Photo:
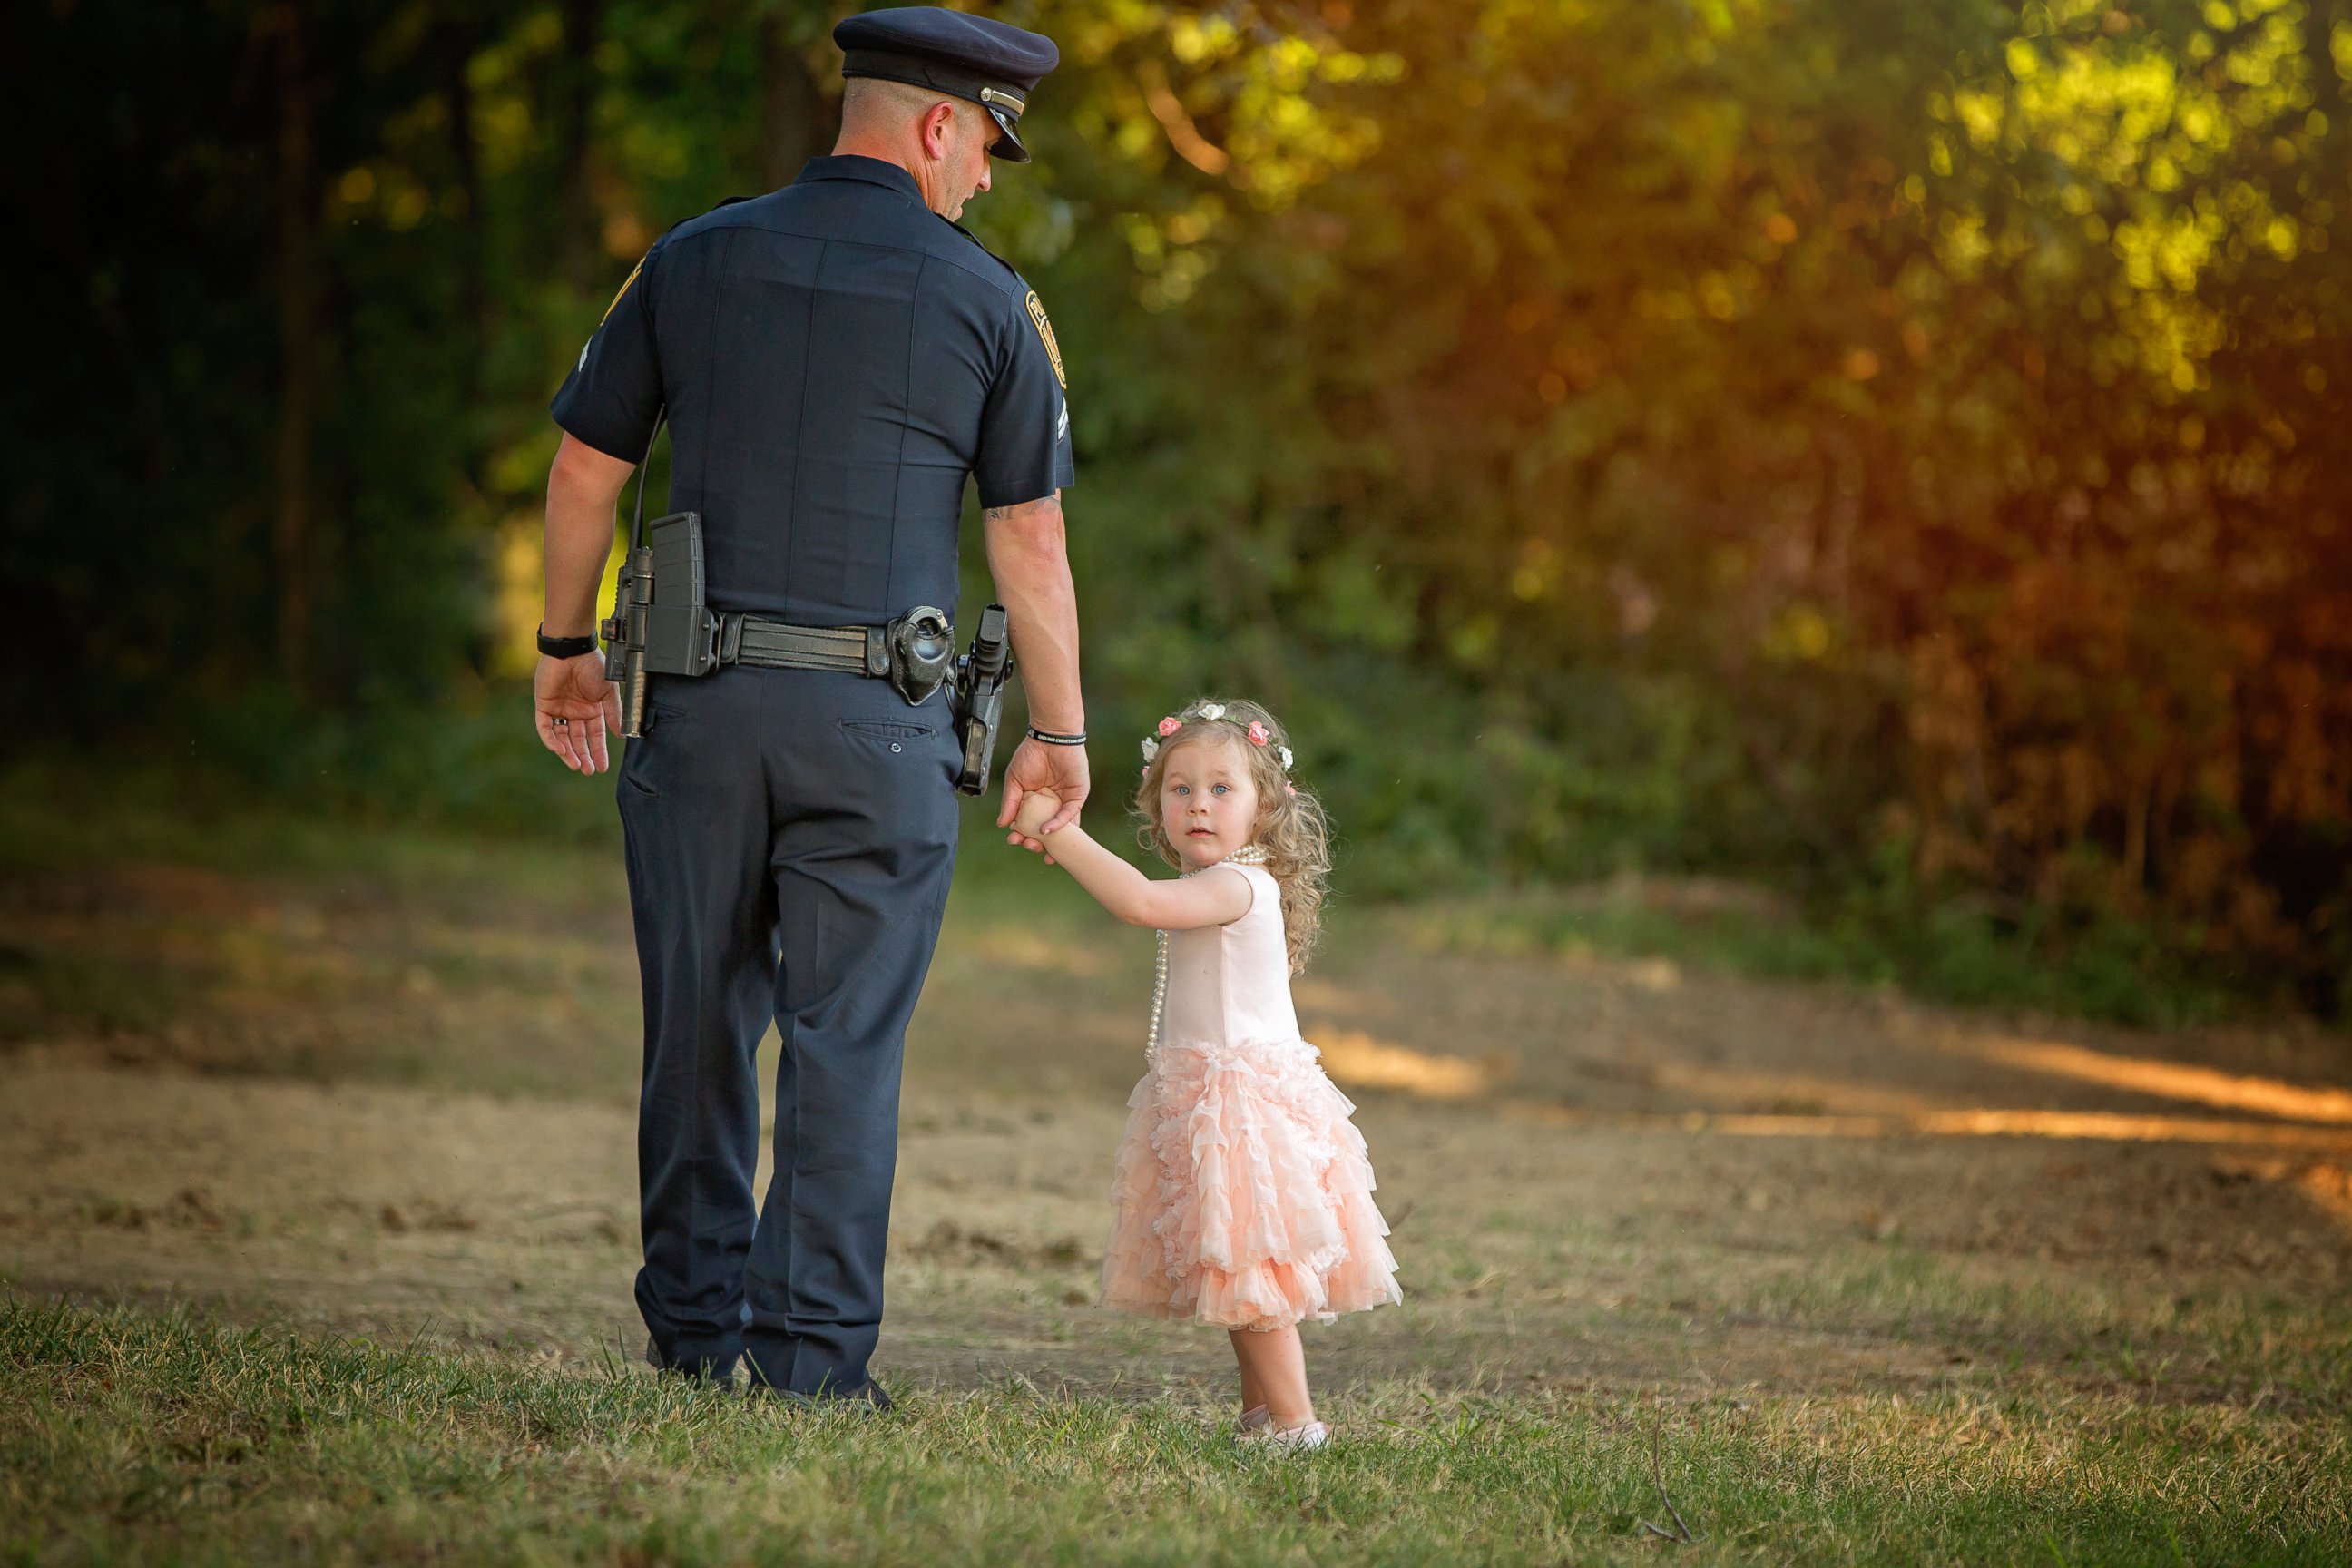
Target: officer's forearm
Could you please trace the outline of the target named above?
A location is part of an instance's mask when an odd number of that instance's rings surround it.
[[[582,636],[593,631],[598,618],[594,597],[614,545],[614,509],[635,465],[599,451],[566,434],[562,440],[550,474],[545,534],[545,604],[542,626],[550,637]]]
[[[1079,676],[1078,627],[1074,585],[1066,553],[1064,520],[1058,494],[1035,501],[985,510],[986,546],[992,580],[1008,614],[1010,634],[1033,724],[1044,730],[1074,732],[1084,730],[1085,711]]]

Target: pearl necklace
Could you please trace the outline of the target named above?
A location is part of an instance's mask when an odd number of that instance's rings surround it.
[[[1146,1053],[1148,1059],[1155,1053],[1160,1037],[1169,975],[1169,933],[1164,930],[1155,931],[1156,945],[1155,975]],[[1245,846],[1203,870],[1224,865],[1264,866],[1270,857],[1263,847],[1253,844]],[[1197,873],[1189,871],[1182,874],[1188,877]]]

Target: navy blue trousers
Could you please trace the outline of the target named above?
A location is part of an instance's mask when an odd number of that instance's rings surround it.
[[[887,681],[838,673],[728,667],[705,679],[655,678],[646,734],[628,744],[616,780],[646,1018],[638,1149],[645,1261],[635,1289],[659,1364],[723,1380],[745,1359],[755,1381],[805,1394],[862,1388],[879,1331],[905,1029],[929,967],[951,876],[959,815],[953,779],[961,760],[943,693],[909,708]],[[772,1184],[754,1213],[760,1106],[754,1052],[772,1017],[781,1033]]]

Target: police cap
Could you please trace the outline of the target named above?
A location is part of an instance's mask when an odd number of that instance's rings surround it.
[[[850,16],[836,26],[833,37],[845,54],[844,77],[866,77],[907,82],[980,103],[1003,132],[992,150],[993,155],[1015,163],[1028,163],[1030,155],[1016,135],[1016,124],[1037,81],[1058,64],[1058,49],[1050,38],[1002,22],[936,6],[909,6],[876,10]]]

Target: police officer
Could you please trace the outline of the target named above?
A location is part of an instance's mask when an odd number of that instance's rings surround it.
[[[1008,764],[999,825],[1010,824],[1025,790],[1051,787],[1069,820],[1087,792],[1076,620],[1058,494],[1074,478],[1062,362],[1037,294],[951,221],[991,180],[991,158],[1027,162],[1017,127],[1032,89],[1058,61],[1051,40],[983,17],[916,6],[853,16],[835,29],[846,79],[840,142],[782,191],[722,205],[665,234],[625,283],[551,405],[563,435],[551,476],[536,721],[543,742],[577,772],[603,771],[618,711],[591,635],[617,499],[666,416],[672,437],[671,506],[702,515],[709,608],[744,618],[740,658],[703,678],[654,677],[644,735],[626,749],[616,783],[646,1016],[639,1146],[645,1261],[635,1287],[655,1365],[725,1383],[743,1360],[756,1386],[887,1406],[867,1367],[878,1333],[904,1030],[933,952],[956,847],[958,751],[944,695],[916,704],[844,648],[919,605],[954,610],[962,491],[976,478],[990,566],[1027,692],[1033,728]],[[753,1051],[772,1017],[782,1034],[772,1180],[753,1220],[759,1104]]]

